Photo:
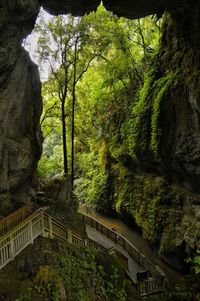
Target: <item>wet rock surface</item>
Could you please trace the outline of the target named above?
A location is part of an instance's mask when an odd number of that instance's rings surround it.
[[[29,55],[22,47],[21,43],[26,36],[30,33],[34,25],[36,17],[39,11],[39,5],[37,1],[1,1],[0,6],[0,79],[0,130],[1,134],[0,139],[0,209],[4,214],[8,212],[9,205],[15,202],[15,192],[26,185],[28,187],[30,181],[41,153],[41,135],[40,131],[39,120],[42,108],[41,93],[41,86],[37,66],[31,62]],[[1,198],[6,199],[7,206],[1,202]]]

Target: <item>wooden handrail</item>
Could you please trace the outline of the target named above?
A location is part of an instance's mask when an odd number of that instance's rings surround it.
[[[12,228],[1,237],[0,238],[0,242],[5,239],[7,238],[17,231],[20,231],[20,228],[24,225],[25,225],[30,221],[34,219],[34,217],[36,217],[39,213],[44,212],[40,209],[39,209],[30,215],[25,219],[24,219],[18,224],[13,228]]]
[[[53,238],[55,236],[74,244],[81,246],[88,246],[101,251],[109,253],[110,250],[105,248],[101,245],[85,236],[71,229],[52,217],[42,210],[40,209],[26,218],[0,238],[0,269],[1,269],[12,260],[27,246],[32,243],[40,235]],[[87,223],[87,218],[89,221],[91,226],[95,227],[99,231],[123,247],[130,256],[134,259],[139,255],[138,262],[140,265],[141,259],[145,267],[148,264],[151,269],[150,271],[154,277],[154,278],[138,284],[138,289],[142,295],[151,293],[154,291],[159,291],[164,289],[164,277],[156,267],[152,268],[153,265],[124,237],[91,217],[83,216],[84,221]],[[119,251],[115,249],[115,253],[125,259],[125,256]]]
[[[7,264],[11,261],[27,246],[31,243],[33,243],[34,239],[40,235],[44,232],[42,221],[43,217],[42,215],[42,211],[38,212],[36,212],[29,217],[3,236],[0,240],[0,269],[1,269]]]
[[[52,226],[55,226],[64,231],[63,235],[60,233],[56,232],[56,230],[52,228],[51,230],[50,227],[50,222],[45,229],[50,235],[50,236],[53,235],[57,236],[65,240],[67,239],[69,241],[70,239],[65,238],[68,236],[65,234],[69,234],[72,235],[72,241],[74,237],[75,238],[82,242],[84,241],[84,245],[88,245],[96,249],[97,249],[101,250],[105,252],[108,250],[96,242],[88,238],[88,237],[73,230],[67,226],[63,225],[61,222],[47,214],[46,212],[43,212],[43,215],[46,220],[50,220]],[[82,246],[83,244],[83,243],[81,244]],[[71,240],[70,242],[72,242]]]
[[[130,242],[122,235],[111,229],[102,223],[96,220],[95,218],[85,215],[82,214],[83,218],[83,221],[92,227],[96,229],[96,230],[110,239],[111,239],[116,243],[123,247],[128,253],[138,264],[143,266],[143,267],[148,269],[152,274],[154,276],[165,276],[163,272],[159,269],[159,267],[153,265],[142,252],[141,252]],[[103,231],[105,229],[108,231]]]
[[[161,271],[159,267],[155,266],[148,260],[144,254],[143,254],[124,237],[122,235],[111,229],[102,223],[96,220],[95,218],[85,215],[82,214],[84,222],[94,228],[99,232],[115,242],[115,243],[120,245],[129,254],[131,258],[150,272],[153,278],[151,278],[147,280],[140,285],[138,285],[138,290],[139,290],[141,294],[148,294],[153,292],[162,291],[164,290],[165,282],[165,276],[163,272]],[[144,288],[146,289],[144,293]]]
[[[165,282],[163,278],[164,277],[160,277],[155,279],[154,278],[138,282],[137,285],[137,289],[140,293],[141,296],[145,296],[151,294],[152,292],[154,293],[164,291],[165,287]]]
[[[0,237],[4,236],[6,233],[12,229],[17,225],[27,218],[30,213],[29,212],[26,207],[23,207],[21,208],[0,220]]]

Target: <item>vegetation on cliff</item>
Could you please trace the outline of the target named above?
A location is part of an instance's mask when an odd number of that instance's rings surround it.
[[[176,106],[177,91],[182,90],[183,74],[182,63],[185,58],[180,49],[171,50],[177,43],[176,34],[171,30],[174,20],[168,15],[164,16],[164,21],[150,17],[134,21],[118,18],[104,9],[101,4],[96,13],[74,20],[74,24],[81,22],[87,25],[87,33],[84,42],[87,46],[87,56],[92,55],[92,59],[76,87],[76,103],[73,102],[73,69],[68,81],[68,95],[65,108],[66,129],[68,156],[67,161],[75,163],[75,193],[80,202],[84,202],[103,212],[109,213],[116,212],[122,217],[130,217],[142,230],[143,236],[150,241],[155,250],[167,260],[174,253],[182,254],[179,261],[175,263],[177,268],[182,269],[183,260],[188,256],[187,250],[195,250],[199,235],[196,219],[191,219],[192,214],[196,216],[196,205],[197,201],[184,190],[171,186],[173,179],[173,174],[179,166],[179,161],[170,169],[174,158],[168,148],[175,149],[176,145],[170,144],[174,134],[169,123],[173,125],[183,120],[176,120],[176,115],[173,110]],[[38,175],[45,177],[50,177],[62,173],[62,147],[61,138],[62,134],[61,123],[62,118],[58,102],[59,94],[59,85],[52,84],[52,75],[50,71],[49,78],[43,85],[44,112],[42,117],[44,140],[43,155],[38,167]],[[80,52],[78,58],[78,66],[83,66],[85,62],[85,54]],[[56,75],[62,85],[62,68],[56,65]],[[49,24],[56,24],[58,17],[52,17]],[[188,74],[187,86],[191,84],[191,78]],[[68,18],[66,18],[63,26],[67,26]],[[185,161],[189,160],[184,151]],[[71,151],[73,144],[75,152]],[[176,155],[180,157],[178,149]],[[184,133],[180,132],[181,138]]]

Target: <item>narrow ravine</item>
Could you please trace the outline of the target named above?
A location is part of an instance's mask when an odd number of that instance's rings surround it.
[[[132,228],[123,222],[123,221],[116,217],[112,217],[101,214],[96,212],[92,210],[88,210],[81,207],[78,211],[83,214],[92,216],[93,217],[98,221],[110,228],[112,228],[117,232],[122,235],[127,239],[139,250],[147,257],[148,257],[150,261],[162,269],[162,270],[165,274],[167,279],[171,285],[172,286],[174,287],[181,277],[182,275],[176,270],[169,266],[160,258],[155,254],[149,245],[149,244],[136,229]]]

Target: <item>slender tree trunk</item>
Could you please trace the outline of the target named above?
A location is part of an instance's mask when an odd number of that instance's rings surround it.
[[[77,51],[78,39],[77,39],[75,44],[74,55],[73,72],[73,79],[72,96],[72,123],[71,140],[71,180],[72,190],[73,192],[74,180],[74,139],[75,121],[75,110],[76,92],[76,75],[77,69],[76,71],[77,65]]]
[[[75,84],[73,88],[72,103],[72,130],[71,134],[72,138],[71,136],[72,141],[71,150],[71,177],[72,189],[73,191],[74,177],[74,138],[75,122],[75,102],[76,98],[75,91]]]
[[[67,151],[67,146],[66,131],[66,127],[65,110],[65,100],[62,100],[62,104],[61,107],[62,105],[61,111],[62,109],[62,130],[63,146],[63,156],[64,170],[64,174],[65,176],[68,175],[68,168]]]

